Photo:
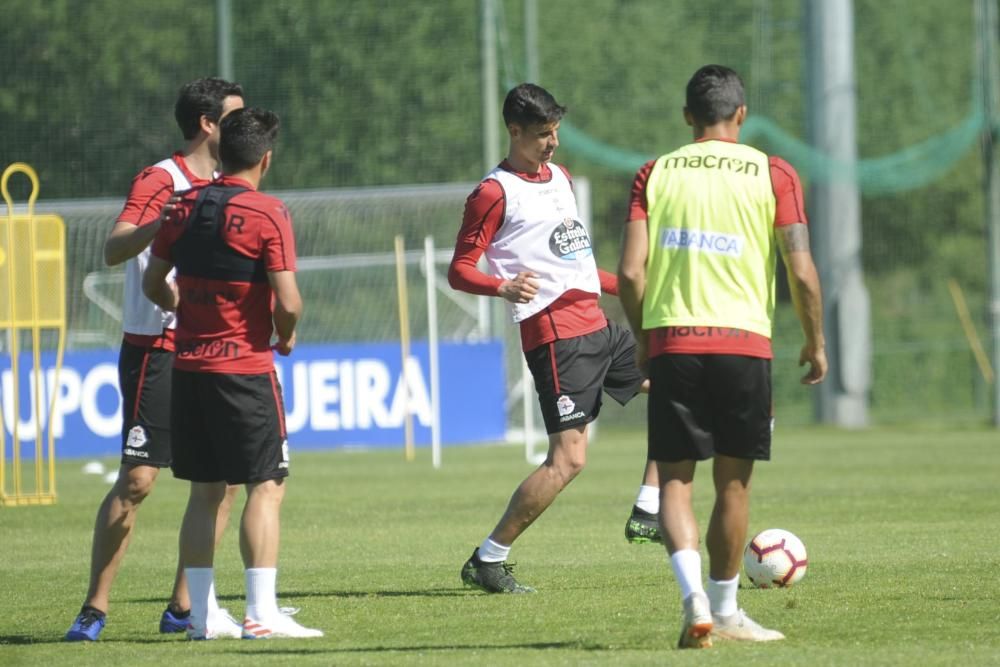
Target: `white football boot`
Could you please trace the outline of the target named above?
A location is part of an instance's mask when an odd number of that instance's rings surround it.
[[[678,648],[710,648],[712,644],[713,620],[707,595],[700,592],[696,592],[689,595],[684,601],[684,618],[681,635],[678,641]]]
[[[321,630],[304,627],[287,615],[279,613],[269,618],[257,620],[247,616],[242,627],[242,638],[247,639],[290,638],[312,638],[325,636]]]
[[[724,639],[747,641],[772,641],[785,639],[784,635],[778,631],[765,628],[747,616],[743,609],[739,609],[736,613],[726,616],[712,614],[713,628],[714,635]]]

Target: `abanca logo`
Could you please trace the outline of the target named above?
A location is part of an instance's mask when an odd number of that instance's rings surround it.
[[[660,240],[662,246],[668,248],[686,249],[686,250],[728,255],[734,257],[738,257],[742,255],[743,238],[736,235],[672,228],[662,229]]]
[[[585,258],[593,255],[590,237],[587,231],[581,223],[570,218],[565,218],[556,228],[550,237],[549,244],[550,250],[558,257],[564,260],[572,260]]]

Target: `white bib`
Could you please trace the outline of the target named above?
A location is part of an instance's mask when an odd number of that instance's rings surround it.
[[[496,180],[503,189],[505,197],[505,218],[485,253],[492,275],[510,281],[521,271],[531,271],[538,275],[539,291],[528,304],[510,304],[513,321],[520,322],[543,310],[567,291],[576,289],[601,295],[600,282],[589,234],[579,218],[575,197],[569,180],[561,168],[550,163],[551,179],[545,183],[531,182],[499,167],[490,172],[486,178]]]
[[[146,298],[142,290],[142,276],[149,261],[151,247],[147,246],[136,256],[126,261],[123,303],[123,331],[129,334],[155,336],[161,335],[165,329],[173,329],[176,325],[175,313],[163,310]],[[172,158],[167,158],[152,166],[166,170],[172,176],[174,192],[190,189],[192,184]],[[174,270],[167,275],[167,280],[173,280]]]

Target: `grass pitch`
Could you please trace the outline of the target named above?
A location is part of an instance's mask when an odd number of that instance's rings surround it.
[[[300,622],[326,631],[324,639],[193,642],[157,634],[157,622],[170,589],[186,487],[166,474],[140,512],[132,543],[113,591],[108,625],[97,644],[61,642],[85,595],[93,515],[108,486],[100,477],[81,474],[82,461],[59,462],[57,506],[0,509],[0,665],[214,664],[369,665],[373,664],[524,665],[985,665],[1000,664],[1000,437],[993,431],[876,430],[858,433],[821,430],[782,430],[779,425],[772,462],[757,467],[750,532],[777,526],[800,535],[809,550],[810,568],[803,582],[788,590],[741,590],[739,602],[753,618],[788,635],[787,641],[754,645],[717,642],[711,651],[676,651],[680,614],[679,594],[660,545],[627,545],[622,530],[640,480],[645,450],[642,432],[603,430],[591,450],[587,469],[517,543],[512,553],[519,579],[540,589],[534,596],[490,596],[462,587],[458,574],[462,563],[495,523],[514,488],[529,470],[518,447],[446,448],[442,470],[432,470],[425,449],[414,463],[404,463],[401,452],[294,453],[283,517],[279,593],[281,603],[301,606]],[[231,526],[216,558],[217,586],[222,604],[239,617],[243,610],[243,582],[235,532]],[[708,465],[702,465],[696,483],[696,506],[703,531],[712,500]]]

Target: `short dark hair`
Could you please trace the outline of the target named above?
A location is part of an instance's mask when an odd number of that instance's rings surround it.
[[[710,126],[732,118],[740,107],[745,105],[744,87],[741,79],[735,71],[727,67],[719,65],[707,65],[700,68],[690,79],[686,88],[686,108],[696,122],[703,126]]]
[[[252,107],[235,110],[222,119],[220,127],[221,133],[219,152],[224,173],[235,173],[249,169],[258,164],[267,152],[272,149],[280,126],[279,117],[272,111]]]
[[[243,96],[242,86],[219,78],[210,77],[195,80],[187,83],[180,90],[175,106],[175,119],[186,141],[197,137],[200,127],[200,120],[203,115],[217,123],[222,116],[224,99],[230,96]]]
[[[547,124],[559,121],[566,112],[566,107],[559,105],[551,94],[543,88],[537,85],[529,83],[522,83],[509,91],[504,101],[502,113],[506,125],[515,124],[525,127],[538,124]]]

